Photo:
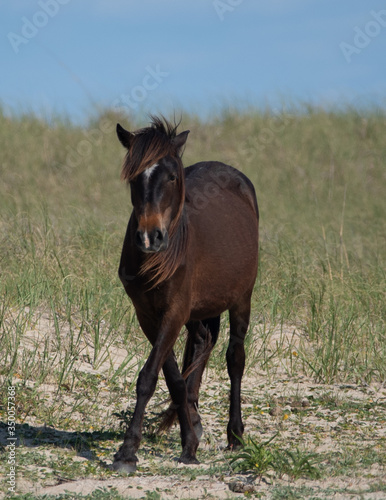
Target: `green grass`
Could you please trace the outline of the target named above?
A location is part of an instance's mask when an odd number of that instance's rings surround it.
[[[129,192],[119,179],[124,152],[113,132],[117,121],[132,130],[146,124],[146,119],[121,117],[109,111],[92,118],[83,129],[60,117],[45,122],[32,115],[6,117],[0,110],[0,181],[0,375],[3,388],[12,383],[18,387],[17,422],[35,422],[61,429],[87,433],[91,428],[119,430],[119,415],[125,415],[124,402],[133,399],[136,376],[150,351],[117,275],[120,252],[131,209]],[[200,160],[220,160],[240,168],[255,184],[261,215],[260,269],[252,303],[251,327],[247,337],[247,371],[263,373],[270,382],[284,369],[288,377],[310,377],[317,384],[359,384],[384,383],[386,374],[385,293],[386,203],[384,193],[386,146],[384,135],[386,120],[385,111],[344,109],[334,112],[306,106],[275,113],[268,111],[225,111],[204,122],[195,116],[184,115],[180,130],[191,129],[183,159],[186,166]],[[220,340],[209,364],[221,381],[226,379],[227,317],[223,316]],[[220,387],[225,399],[221,409],[224,418],[227,404],[225,387]],[[297,498],[298,490],[289,488],[287,498]],[[302,458],[286,455],[290,463]],[[338,411],[352,411],[338,403]],[[364,456],[375,461],[368,448]],[[182,352],[183,337],[175,350]],[[355,467],[360,467],[359,458],[354,457]],[[5,398],[0,413],[5,416]],[[79,364],[87,363],[87,373]],[[362,407],[363,419],[368,415]],[[297,454],[295,447],[288,452]]]
[[[261,210],[261,243],[260,272],[253,303],[253,325],[293,324],[300,328],[309,342],[299,350],[303,370],[319,381],[350,380],[360,381],[383,380],[385,376],[385,302],[384,297],[385,199],[382,195],[385,148],[383,133],[386,118],[384,113],[372,111],[362,114],[350,109],[335,113],[307,108],[275,114],[253,111],[249,113],[227,112],[206,123],[185,115],[183,125],[192,129],[184,157],[185,165],[204,159],[220,159],[241,168],[255,184]],[[3,374],[34,371],[32,366],[26,367],[15,354],[24,331],[38,311],[50,311],[59,323],[65,320],[70,331],[71,343],[63,357],[60,383],[64,383],[71,371],[79,337],[88,334],[93,345],[93,365],[97,368],[118,336],[128,337],[128,326],[135,322],[132,309],[117,278],[117,266],[126,225],[130,213],[129,192],[118,180],[123,153],[113,131],[115,121],[124,119],[107,112],[82,129],[60,119],[45,123],[33,116],[0,117],[0,132],[3,160],[1,166],[0,215],[1,294],[4,300],[0,307],[1,345],[4,356]],[[264,367],[268,359],[255,359]],[[41,381],[46,376],[40,367]],[[58,337],[58,351],[63,349]],[[140,123],[129,123],[135,129]]]
[[[184,158],[185,165],[204,159],[220,159],[242,169],[255,183],[261,214],[261,247],[259,276],[253,301],[252,322],[253,332],[248,340],[251,354],[248,362],[268,371],[278,358],[291,354],[280,347],[273,353],[266,349],[274,325],[296,325],[304,335],[304,341],[297,351],[296,368],[322,382],[345,381],[366,382],[384,380],[386,363],[384,265],[386,224],[384,216],[386,205],[382,195],[385,149],[383,134],[386,118],[383,112],[369,111],[361,114],[349,109],[335,113],[306,108],[273,113],[252,111],[248,113],[226,112],[205,123],[193,116],[185,116],[182,126],[192,129]],[[0,198],[0,260],[1,270],[0,341],[3,376],[12,377],[15,373],[23,380],[36,380],[39,384],[52,379],[60,386],[70,383],[75,361],[80,354],[80,342],[87,338],[95,370],[108,359],[110,348],[118,342],[124,343],[134,331],[139,337],[131,354],[142,357],[146,354],[131,306],[117,277],[117,269],[123,237],[130,212],[129,192],[118,179],[123,152],[115,136],[114,126],[118,119],[133,129],[144,123],[127,123],[126,119],[107,112],[94,119],[83,129],[60,119],[47,123],[31,115],[12,117],[0,116],[0,136],[2,151]],[[49,340],[43,353],[35,351],[24,360],[18,349],[24,333],[43,311],[51,314],[55,323],[55,353],[49,352]],[[108,374],[115,380],[121,378],[131,360],[129,356],[119,369]],[[68,331],[65,343],[60,333],[65,324]]]

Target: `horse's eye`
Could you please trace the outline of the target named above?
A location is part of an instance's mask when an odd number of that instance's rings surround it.
[[[175,174],[171,174],[169,177],[169,180],[173,182],[177,179],[177,176]]]

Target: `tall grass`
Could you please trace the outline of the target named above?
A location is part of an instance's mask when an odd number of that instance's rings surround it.
[[[386,113],[370,110],[361,114],[351,109],[331,112],[305,107],[294,111],[270,112],[225,112],[205,122],[194,116],[184,116],[182,126],[191,130],[184,157],[185,166],[200,160],[220,160],[238,167],[250,177],[256,188],[261,214],[261,245],[259,277],[253,299],[252,326],[249,341],[250,364],[266,369],[281,356],[289,356],[289,351],[267,349],[270,335],[275,327],[295,326],[303,336],[291,369],[292,374],[305,373],[323,382],[384,380],[386,363],[384,261],[386,232],[384,187],[386,148],[384,136]],[[41,383],[50,381],[62,386],[73,382],[74,367],[80,356],[91,356],[90,363],[96,371],[109,360],[112,351],[119,345],[127,348],[127,356],[118,369],[108,371],[114,381],[123,378],[133,360],[144,357],[145,347],[130,304],[117,277],[117,265],[130,210],[129,193],[119,179],[123,152],[115,136],[114,125],[119,120],[132,129],[144,124],[106,111],[82,129],[60,118],[47,123],[31,115],[7,117],[0,113],[1,180],[0,187],[0,372],[6,379],[14,375]],[[53,340],[42,337],[28,359],[19,348],[26,333],[43,313],[52,317]]]

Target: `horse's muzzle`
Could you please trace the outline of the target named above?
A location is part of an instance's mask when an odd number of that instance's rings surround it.
[[[168,234],[166,230],[162,231],[160,228],[155,228],[149,231],[145,230],[146,231],[137,230],[135,238],[135,242],[138,248],[145,253],[154,253],[165,250],[168,245]]]

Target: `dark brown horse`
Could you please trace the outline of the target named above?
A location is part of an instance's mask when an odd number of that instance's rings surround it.
[[[230,340],[226,355],[227,365],[231,383],[229,420],[227,431],[229,448],[238,445],[243,432],[240,399],[241,382],[245,362],[244,339],[249,324],[251,296],[257,274],[258,256],[258,210],[254,187],[247,177],[237,170],[220,162],[201,162],[184,169],[180,158],[189,132],[176,133],[177,127],[153,116],[151,126],[132,133],[117,125],[118,138],[128,151],[123,165],[122,178],[130,184],[133,209],[124,241],[119,270],[119,276],[134,305],[139,322],[153,349],[137,380],[137,400],[133,417],[124,437],[124,442],[115,456],[114,468],[130,472],[135,470],[137,460],[136,453],[140,444],[145,407],[154,392],[161,367],[172,399],[171,411],[175,410],[180,423],[182,447],[181,462],[188,464],[198,463],[196,454],[202,429],[198,412],[198,395],[203,371],[219,333],[221,313],[228,310],[230,321]],[[178,367],[172,347],[185,324],[188,332],[182,371]]]

